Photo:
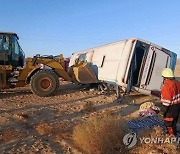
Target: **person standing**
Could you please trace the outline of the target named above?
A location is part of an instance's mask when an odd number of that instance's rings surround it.
[[[175,135],[177,134],[176,125],[177,124],[180,112],[180,82],[179,82],[176,80],[175,79],[173,71],[169,68],[165,68],[162,72],[162,76],[164,79],[164,83],[161,90],[161,95],[162,109],[161,109],[163,113],[164,119],[164,123],[166,127],[169,134],[171,135]]]

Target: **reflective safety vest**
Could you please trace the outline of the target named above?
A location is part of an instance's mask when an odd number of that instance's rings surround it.
[[[168,106],[180,103],[180,82],[179,82],[175,80],[165,79],[164,85],[163,86],[161,90],[161,101],[163,105]]]

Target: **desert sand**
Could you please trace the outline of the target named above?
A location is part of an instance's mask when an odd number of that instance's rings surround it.
[[[78,149],[73,146],[72,133],[74,126],[84,121],[88,118],[92,116],[107,114],[111,114],[123,117],[128,120],[136,118],[139,107],[143,102],[150,101],[154,101],[158,102],[158,98],[151,96],[147,96],[133,92],[130,96],[126,96],[121,103],[117,103],[116,100],[115,92],[112,90],[109,96],[95,89],[89,89],[85,87],[62,81],[61,86],[58,92],[55,96],[45,98],[39,97],[32,93],[31,92],[29,86],[7,90],[0,93],[0,153],[82,153]],[[175,75],[180,78],[180,60],[178,60]]]

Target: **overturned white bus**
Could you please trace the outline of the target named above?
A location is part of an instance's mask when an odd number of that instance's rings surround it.
[[[165,67],[169,67],[174,70],[176,63],[177,55],[173,52],[150,42],[135,38],[133,38],[101,46],[93,48],[79,52],[73,54],[70,60],[70,66],[74,65],[78,61],[84,61],[88,63],[88,65],[95,74],[98,80],[104,82],[116,84],[123,87],[127,89],[134,89],[144,94],[151,94],[152,91],[159,91],[161,87],[163,80],[161,73]]]

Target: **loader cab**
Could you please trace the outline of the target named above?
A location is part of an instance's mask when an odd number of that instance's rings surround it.
[[[25,56],[23,51],[20,46],[18,42],[18,38],[19,39],[16,33],[8,33],[0,32],[0,65],[12,65],[14,67],[23,67],[24,63]]]

